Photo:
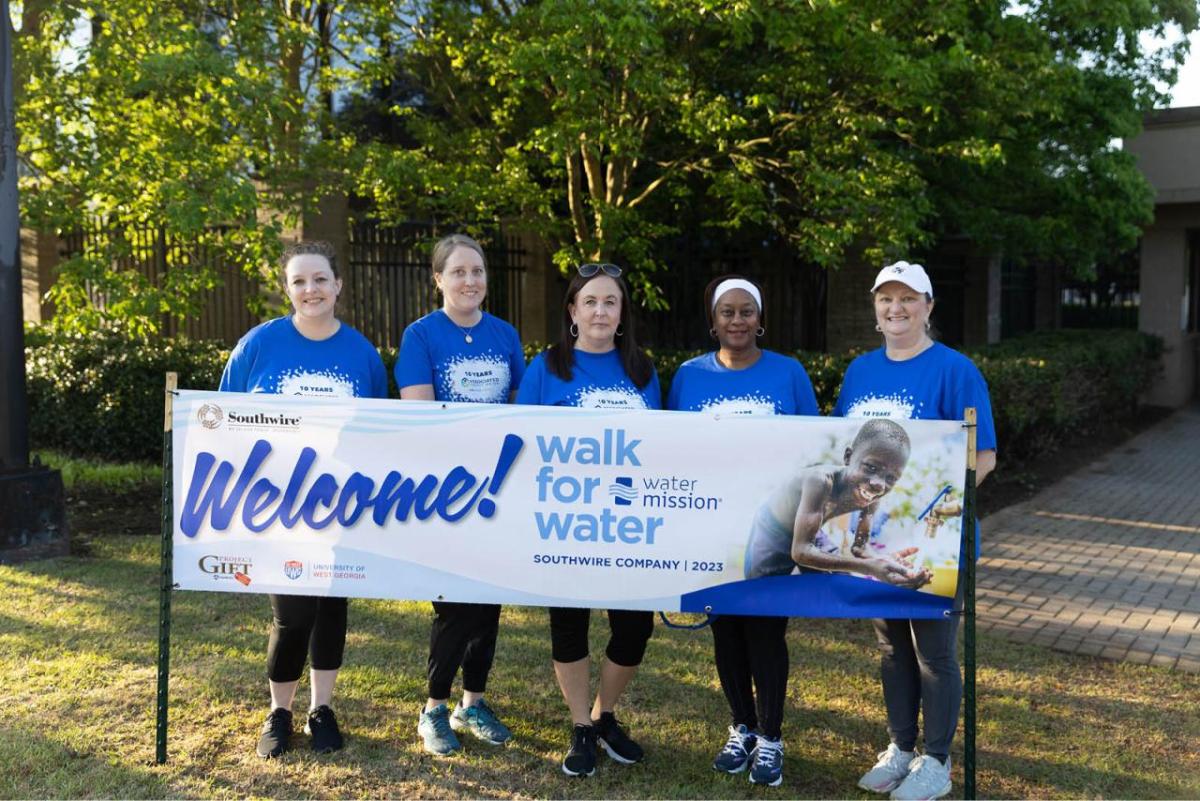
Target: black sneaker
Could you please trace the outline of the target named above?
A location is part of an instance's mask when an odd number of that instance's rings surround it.
[[[271,711],[263,725],[261,734],[256,750],[259,757],[266,759],[278,757],[290,749],[290,739],[292,734],[293,716],[291,711],[283,708],[276,708]]]
[[[317,753],[329,753],[342,749],[345,743],[333,711],[328,705],[322,705],[309,712],[304,731],[312,737],[311,748]]]
[[[572,735],[572,744],[562,764],[562,771],[569,776],[590,776],[594,774],[596,765],[596,732],[595,727],[575,723]]]
[[[612,759],[622,764],[633,764],[641,761],[644,756],[643,748],[629,737],[619,723],[612,712],[603,712],[599,720],[593,720],[597,740]]]

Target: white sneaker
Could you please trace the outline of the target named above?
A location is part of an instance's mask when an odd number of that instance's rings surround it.
[[[893,801],[931,801],[942,797],[950,793],[952,787],[949,758],[944,766],[937,758],[926,755],[921,755],[912,760],[908,775],[890,796]]]
[[[876,765],[859,779],[858,786],[864,790],[880,793],[889,793],[900,785],[908,775],[910,766],[916,755],[914,751],[904,751],[898,748],[895,743],[891,743],[885,751],[878,754]]]

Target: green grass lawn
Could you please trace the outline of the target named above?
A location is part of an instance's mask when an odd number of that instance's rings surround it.
[[[569,780],[558,769],[568,736],[568,718],[551,673],[546,612],[531,608],[506,608],[489,697],[517,736],[508,748],[496,749],[469,741],[460,756],[439,760],[421,753],[414,723],[423,696],[430,607],[423,603],[353,600],[349,644],[335,705],[349,741],[341,753],[316,757],[301,747],[281,760],[262,762],[252,752],[267,705],[264,657],[270,610],[265,597],[180,591],[174,597],[169,763],[154,765],[154,708],[158,581],[158,539],[144,536],[104,536],[87,542],[87,554],[0,568],[5,603],[0,608],[0,740],[7,744],[0,765],[0,797],[400,797],[621,798],[865,797],[854,784],[886,742],[874,649],[866,622],[793,620],[789,636],[793,671],[784,729],[786,752],[784,786],[770,791],[711,771],[709,762],[723,742],[727,711],[712,667],[710,634],[657,629],[644,664],[618,714],[647,749],[646,763],[624,768],[603,758],[593,780]],[[1192,798],[1200,796],[1200,676],[1068,656],[982,636],[979,651],[979,793],[986,797]],[[606,625],[594,617],[592,653],[602,653]],[[955,757],[956,793],[961,793],[960,750]],[[308,689],[304,685],[295,710],[301,713]]]

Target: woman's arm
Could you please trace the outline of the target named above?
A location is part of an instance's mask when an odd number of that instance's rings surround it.
[[[404,400],[422,400],[429,401],[436,400],[434,392],[434,388],[432,384],[409,385],[400,389],[400,398]]]
[[[982,483],[985,478],[993,471],[997,464],[996,450],[992,449],[977,451],[976,458],[976,486]]]

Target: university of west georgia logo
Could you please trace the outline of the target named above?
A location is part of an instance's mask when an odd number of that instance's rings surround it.
[[[221,408],[215,404],[205,403],[197,409],[197,419],[202,426],[207,429],[214,429],[220,426],[224,419],[224,414]]]
[[[284,562],[283,568],[285,576],[291,580],[299,579],[303,574],[303,562],[295,560],[288,560]]]

